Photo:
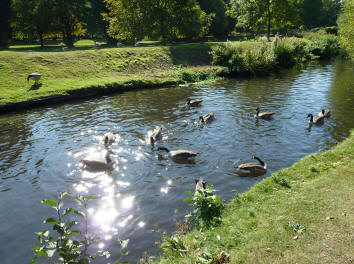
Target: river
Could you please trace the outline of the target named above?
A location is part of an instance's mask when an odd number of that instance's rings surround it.
[[[154,255],[161,253],[155,245],[164,231],[170,234],[176,229],[175,220],[181,221],[191,209],[183,199],[188,196],[185,191],[194,189],[194,179],[201,177],[216,188],[222,199],[229,200],[234,196],[233,191],[243,192],[275,171],[291,165],[306,155],[328,149],[347,137],[350,129],[354,127],[354,67],[341,59],[308,65],[301,69],[286,70],[266,78],[242,79],[229,79],[210,84],[200,84],[127,92],[115,95],[0,116],[0,248],[1,264],[29,263],[33,256],[31,248],[37,244],[35,232],[50,227],[42,221],[54,215],[54,211],[40,203],[43,198],[55,199],[59,192],[70,188],[74,194],[92,194],[98,197],[91,202],[89,208],[90,224],[101,233],[103,240],[100,246],[111,251],[114,258],[119,256],[118,239],[130,239],[128,250],[132,251],[126,260],[136,263],[145,250]],[[88,155],[104,155],[106,149],[99,143],[103,135],[110,131],[117,134],[117,141],[111,148],[115,165],[113,171],[93,173],[83,170],[79,161]],[[158,145],[174,149],[182,148],[200,152],[194,163],[184,164],[176,163],[148,143],[147,134],[157,125],[163,126],[163,139]],[[240,163],[251,162],[253,153],[262,158],[268,164],[268,173],[261,178],[237,177],[234,166]],[[322,126],[309,128],[307,114],[317,114],[323,108],[331,108],[331,116]],[[275,111],[274,120],[255,120],[253,116],[257,107],[264,111]],[[199,116],[210,112],[215,112],[215,121],[202,127],[198,121]],[[185,101],[187,97],[203,99],[202,106],[197,108],[188,108]]]

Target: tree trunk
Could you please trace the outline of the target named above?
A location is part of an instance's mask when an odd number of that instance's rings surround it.
[[[41,33],[39,33],[39,36],[41,48],[45,47],[44,46],[43,34]]]
[[[65,23],[64,26],[64,30],[63,34],[64,38],[63,40],[66,45],[68,48],[72,48],[74,47],[74,43],[73,39],[72,32],[70,25],[67,23]]]
[[[267,36],[267,40],[270,41],[270,37],[271,23],[271,17],[270,4],[270,0],[268,0],[268,25]]]

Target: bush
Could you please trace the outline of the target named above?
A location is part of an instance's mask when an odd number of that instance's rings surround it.
[[[321,59],[327,59],[334,55],[336,55],[339,53],[339,49],[338,40],[336,36],[332,34],[326,34],[326,33],[322,31],[323,32],[313,33],[305,33],[304,36],[307,39],[311,40],[311,41],[306,48],[307,48],[307,52],[312,54],[317,57]]]
[[[220,215],[223,208],[224,207],[219,197],[214,194],[215,190],[209,185],[204,188],[196,190],[193,195],[193,198],[187,198],[183,201],[194,201],[188,205],[196,207],[191,213],[186,216],[187,219],[194,217],[198,220],[197,225],[204,226],[208,227],[221,221]],[[191,191],[187,191],[187,193],[192,193]]]
[[[226,67],[229,75],[234,75],[245,76],[261,74],[268,74],[275,66],[275,59],[273,54],[271,50],[265,46],[260,47],[243,49],[232,44],[227,44],[214,47],[211,53],[213,58],[213,64]]]
[[[273,51],[276,59],[277,65],[281,67],[290,67],[296,64],[297,63],[305,61],[309,59],[310,58],[310,54],[309,53],[306,49],[306,42],[290,38],[291,39],[285,39],[280,41],[276,47],[274,47]]]

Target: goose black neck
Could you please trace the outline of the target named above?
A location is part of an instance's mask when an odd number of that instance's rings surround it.
[[[159,147],[158,150],[163,150],[169,152],[171,151],[167,148],[165,147]]]
[[[107,144],[108,142],[108,136],[105,136],[104,143]]]
[[[258,157],[254,156],[254,159],[258,160],[262,166],[264,166],[264,162]]]

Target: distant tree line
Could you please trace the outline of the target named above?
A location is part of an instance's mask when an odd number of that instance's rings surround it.
[[[212,36],[218,38],[227,37],[231,31],[256,33],[265,32],[270,35],[271,31],[278,30],[283,31],[294,28],[301,28],[306,29],[315,27],[336,25],[337,17],[341,10],[342,0],[30,0],[0,0],[0,47],[6,46],[10,39],[22,39],[39,40],[43,47],[45,38],[61,38],[68,47],[72,47],[74,43],[74,38],[83,36],[95,38],[104,37],[110,45],[118,40],[127,43],[133,43],[144,38],[166,42],[185,40],[196,40],[206,36]]]

